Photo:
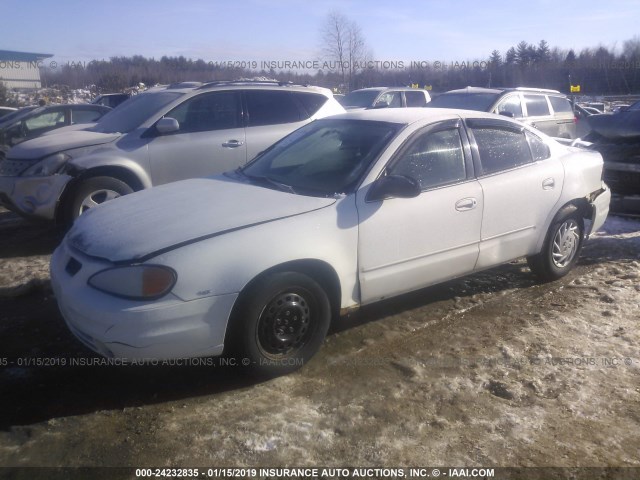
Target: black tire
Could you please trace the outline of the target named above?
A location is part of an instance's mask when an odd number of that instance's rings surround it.
[[[72,223],[85,211],[92,206],[96,206],[114,198],[132,193],[133,189],[126,183],[113,177],[99,176],[89,178],[83,181],[76,186],[69,199],[69,204],[67,210],[67,217],[68,223]]]
[[[320,348],[325,338],[331,319],[331,306],[326,292],[316,281],[304,274],[296,272],[278,272],[261,277],[241,295],[230,324],[230,336],[231,350],[236,356],[236,363],[243,366],[252,375],[269,378],[286,374],[296,370],[308,362]]]
[[[528,265],[533,273],[542,281],[552,281],[564,277],[575,266],[581,250],[584,239],[584,221],[575,207],[569,207],[560,213],[552,223],[547,233],[541,253],[527,258]]]

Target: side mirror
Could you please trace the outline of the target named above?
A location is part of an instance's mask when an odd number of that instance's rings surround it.
[[[416,180],[410,177],[402,175],[390,175],[381,177],[374,182],[370,188],[367,197],[367,201],[380,201],[389,198],[413,198],[418,196],[421,192],[420,186]]]
[[[513,112],[506,111],[502,111],[498,114],[505,116],[509,118],[515,118],[515,116]]]
[[[179,123],[176,119],[169,117],[164,117],[159,120],[156,124],[156,130],[161,134],[165,134],[172,133],[178,131],[180,127]]]

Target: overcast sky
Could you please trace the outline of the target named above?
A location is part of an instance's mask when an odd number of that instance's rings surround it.
[[[476,0],[437,1],[327,0],[241,0],[237,1],[191,0],[114,0],[99,3],[83,0],[0,0],[0,49],[53,54],[58,62],[98,60],[137,54],[158,59],[162,56],[184,56],[209,61],[246,60],[269,61],[293,60],[305,61],[318,59],[321,45],[320,29],[329,12],[336,10],[353,20],[359,25],[376,60],[438,60],[447,62],[486,59],[495,48],[502,53],[522,40],[536,44],[543,38],[553,47],[580,49],[600,46],[621,49],[624,41],[640,35],[640,1],[636,0],[531,0],[527,1],[503,0],[480,2]]]

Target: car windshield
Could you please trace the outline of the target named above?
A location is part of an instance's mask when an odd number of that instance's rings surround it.
[[[138,127],[150,117],[158,112],[164,107],[182,95],[184,93],[174,92],[155,92],[151,93],[142,93],[131,98],[119,105],[117,109],[112,110],[101,118],[98,122],[91,130],[102,133],[127,133]]]
[[[435,108],[450,108],[471,110],[480,111],[488,111],[495,102],[500,94],[497,93],[444,93],[431,100],[431,102],[427,104],[428,107]]]
[[[359,91],[354,91],[348,94],[341,100],[341,104],[346,107],[368,107],[372,106],[373,102],[380,92],[377,90],[361,90]]]
[[[355,188],[366,170],[402,127],[403,125],[376,121],[327,119],[313,122],[299,129],[270,148],[239,172],[250,180],[271,188],[278,188],[296,193],[317,196],[332,196],[336,194],[351,193]]]

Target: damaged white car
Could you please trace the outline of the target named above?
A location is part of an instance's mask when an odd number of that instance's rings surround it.
[[[363,305],[527,256],[532,270],[543,280],[557,279],[568,273],[576,262],[584,239],[605,222],[611,193],[602,181],[602,159],[599,154],[563,146],[533,129],[506,118],[478,112],[430,109],[388,109],[350,113],[315,121],[284,138],[245,167],[216,177],[182,181],[119,198],[82,215],[51,258],[51,278],[58,304],[71,331],[87,346],[104,356],[131,359],[167,359],[232,353],[259,373],[271,375],[292,371],[311,358],[321,345],[332,320]]]

